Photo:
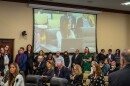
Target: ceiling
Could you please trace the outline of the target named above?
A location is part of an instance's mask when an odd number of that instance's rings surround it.
[[[50,5],[58,6],[69,7],[79,8],[83,9],[86,8],[84,9],[96,10],[113,12],[124,13],[130,14],[130,6],[122,6],[121,3],[126,1],[130,1],[130,0],[2,0],[5,1],[12,1],[16,2],[29,3],[37,4]]]

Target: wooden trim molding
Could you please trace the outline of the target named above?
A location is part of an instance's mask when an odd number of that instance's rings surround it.
[[[87,6],[78,5],[70,4],[61,3],[51,2],[44,1],[32,0],[1,0],[4,1],[19,2],[22,3],[35,4],[43,5],[54,6],[63,7],[72,8],[85,9],[90,10],[101,11],[108,12],[119,13],[130,14],[130,11],[119,10],[106,8],[95,7]]]

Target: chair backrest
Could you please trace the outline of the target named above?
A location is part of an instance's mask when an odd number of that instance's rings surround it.
[[[106,86],[108,86],[108,76],[104,76],[104,78]]]
[[[89,86],[90,81],[91,80],[87,79],[85,85],[85,86]]]
[[[84,72],[83,77],[84,80],[88,79],[88,77],[90,74],[85,73]]]
[[[42,86],[42,82],[40,81],[42,81],[42,77],[39,75],[27,75],[25,82],[25,86]]]
[[[90,74],[91,71],[85,71],[85,73]]]
[[[108,76],[104,76],[105,82],[108,82]]]
[[[23,77],[24,81],[25,81],[25,75],[23,71],[20,71],[20,73]]]

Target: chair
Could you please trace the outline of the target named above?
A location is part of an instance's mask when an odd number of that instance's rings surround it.
[[[85,86],[89,86],[90,81],[91,80],[87,79],[85,85]]]
[[[85,71],[85,73],[90,74],[91,71]]]
[[[91,74],[84,73],[83,76],[83,80],[85,80],[89,78],[87,77]]]
[[[83,78],[84,86],[87,86],[89,84],[89,80],[88,77],[90,74],[85,72],[83,75]]]
[[[68,82],[68,80],[64,78],[52,77],[50,82],[50,86],[67,86]]]
[[[42,77],[39,75],[27,75],[25,82],[25,86],[42,86]]]
[[[104,76],[104,78],[106,86],[108,86],[108,76]]]

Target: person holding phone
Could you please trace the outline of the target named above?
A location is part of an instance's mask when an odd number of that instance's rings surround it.
[[[73,68],[73,71],[71,75],[70,74],[70,79],[72,82],[70,83],[73,83],[69,85],[72,86],[83,86],[82,81],[83,81],[83,77],[82,70],[80,65],[76,64]]]

